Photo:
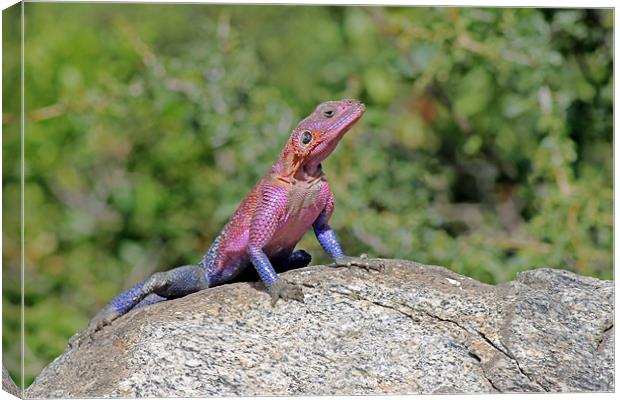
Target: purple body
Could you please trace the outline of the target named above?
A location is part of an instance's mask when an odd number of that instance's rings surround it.
[[[354,100],[342,100],[322,104],[293,131],[289,142],[272,168],[257,184],[239,207],[211,247],[201,262],[211,286],[231,279],[249,265],[254,264],[265,284],[270,285],[278,277],[268,263],[270,259],[288,257],[308,229],[314,225],[318,239],[333,259],[343,255],[340,247],[327,223],[334,209],[334,198],[320,164],[335,148],[340,139],[363,114],[365,106]]]

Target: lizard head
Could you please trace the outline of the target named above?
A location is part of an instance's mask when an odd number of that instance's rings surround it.
[[[328,101],[318,105],[313,113],[299,123],[292,133],[289,143],[288,149],[293,157],[292,164],[294,172],[301,167],[313,172],[317,167],[335,148],[342,137],[362,116],[365,111],[365,105],[357,100],[344,99],[336,101]]]

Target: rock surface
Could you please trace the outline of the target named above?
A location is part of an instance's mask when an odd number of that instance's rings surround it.
[[[19,398],[23,397],[21,391],[14,382],[11,377],[7,369],[2,364],[2,390],[3,390]]]
[[[94,335],[94,341],[67,351],[48,366],[26,392],[26,397],[86,397],[117,396],[128,397],[291,395],[518,392],[613,391],[613,282],[580,276],[563,270],[541,269],[520,273],[515,281],[495,286],[484,284],[442,268],[397,260],[383,260],[384,272],[314,266],[282,274],[283,279],[304,286],[305,303],[279,301],[274,308],[258,284],[238,283],[213,288],[176,300],[157,304],[128,314]]]

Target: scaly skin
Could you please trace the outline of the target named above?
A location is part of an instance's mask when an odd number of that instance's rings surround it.
[[[294,129],[288,142],[277,161],[266,175],[255,185],[217,237],[201,261],[196,265],[183,266],[164,272],[155,273],[144,281],[121,293],[92,320],[87,330],[71,339],[71,345],[75,344],[129,311],[165,300],[179,297],[229,281],[234,278],[250,265],[253,265],[275,304],[279,298],[303,301],[303,294],[300,288],[281,281],[276,272],[308,265],[311,258],[304,250],[292,251],[311,225],[319,242],[337,265],[362,267],[375,269],[377,265],[358,258],[345,256],[333,230],[328,223],[334,209],[334,198],[320,164],[335,148],[344,135],[361,117],[366,109],[358,100],[341,100],[322,103]]]

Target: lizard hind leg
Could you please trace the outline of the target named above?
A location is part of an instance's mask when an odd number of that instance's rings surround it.
[[[275,257],[272,261],[273,268],[278,273],[286,272],[291,270],[305,267],[309,265],[312,258],[310,254],[303,250],[298,250],[284,256]],[[249,267],[244,269],[236,276],[226,283],[245,282],[254,282],[260,279],[257,271],[253,268]]]
[[[93,334],[116,319],[133,310],[154,303],[187,295],[209,287],[209,282],[205,274],[205,270],[199,266],[187,265],[167,271],[155,273],[143,281],[124,291],[118,295],[93,318],[86,330],[71,338],[69,344],[73,348],[86,338],[90,338]]]
[[[274,269],[279,273],[305,267],[309,265],[312,259],[311,255],[304,250],[299,249],[293,252],[284,259],[274,260]]]

